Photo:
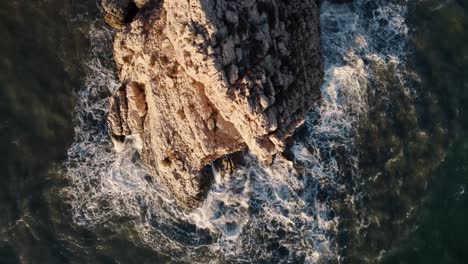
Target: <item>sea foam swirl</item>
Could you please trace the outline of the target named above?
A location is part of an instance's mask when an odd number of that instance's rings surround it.
[[[358,0],[351,4],[338,5],[324,2],[321,8],[321,22],[325,71],[325,81],[321,89],[323,99],[307,116],[304,126],[296,133],[289,157],[276,157],[272,165],[267,167],[261,166],[250,154],[245,154],[246,164],[237,168],[231,175],[222,175],[214,169],[215,181],[204,203],[194,211],[187,213],[178,210],[172,197],[161,183],[149,176],[138,156],[139,144],[137,139],[129,138],[115,149],[108,137],[105,125],[109,95],[119,86],[111,62],[112,58],[101,56],[111,52],[112,33],[96,23],[89,32],[92,48],[87,65],[89,69],[84,88],[76,93],[77,105],[75,112],[75,140],[68,152],[68,159],[65,165],[70,186],[63,191],[71,205],[75,223],[91,228],[101,225],[117,229],[124,225],[135,231],[143,244],[180,262],[236,262],[323,263],[342,259],[336,238],[339,233],[343,208],[353,210],[360,197],[358,157],[354,142],[357,124],[368,110],[367,94],[372,73],[368,66],[367,60],[394,61],[398,63],[404,58],[405,46],[401,39],[408,33],[404,23],[405,5],[384,1],[370,1]]]

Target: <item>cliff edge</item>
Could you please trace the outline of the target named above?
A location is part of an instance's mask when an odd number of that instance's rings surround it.
[[[108,24],[119,30],[115,36],[114,57],[122,86],[111,99],[108,122],[111,135],[120,140],[129,135],[140,135],[143,142],[142,157],[155,176],[161,177],[183,207],[195,207],[203,198],[211,176],[202,170],[213,161],[227,154],[248,149],[262,161],[270,160],[273,155],[284,150],[285,141],[304,120],[307,111],[318,102],[323,76],[319,23],[319,9],[315,0],[164,0],[103,0],[104,15]]]

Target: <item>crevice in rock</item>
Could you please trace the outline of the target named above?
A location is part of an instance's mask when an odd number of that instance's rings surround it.
[[[125,24],[128,24],[132,22],[136,16],[139,10],[139,9],[135,3],[131,1],[126,9],[124,21]]]

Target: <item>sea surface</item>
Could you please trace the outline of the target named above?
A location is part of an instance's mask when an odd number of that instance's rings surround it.
[[[321,7],[321,25],[325,76],[321,103],[308,114],[304,125],[295,132],[293,145],[269,167],[262,166],[248,153],[243,154],[245,162],[228,175],[213,168],[215,179],[206,201],[193,212],[179,211],[171,195],[158,180],[151,177],[140,160],[138,141],[130,138],[116,149],[108,137],[106,123],[109,96],[119,87],[112,57],[112,40],[114,32],[104,24],[100,7],[96,0],[6,0],[0,2],[0,215],[0,263],[330,263],[468,263],[468,27],[468,0],[355,0],[351,3],[338,5],[324,1]]]

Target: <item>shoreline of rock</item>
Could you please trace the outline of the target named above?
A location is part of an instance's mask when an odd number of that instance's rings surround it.
[[[140,134],[143,140],[142,157],[154,175],[163,179],[182,207],[194,208],[203,200],[211,175],[202,171],[205,166],[228,154],[248,149],[262,161],[271,161],[272,156],[285,150],[285,141],[304,120],[306,113],[319,102],[323,73],[319,24],[319,8],[315,1],[247,0],[232,2],[224,0],[167,1],[139,0],[102,0],[106,21],[118,30],[114,43],[114,56],[122,88],[112,97],[108,122],[111,135],[119,140],[127,135]]]

